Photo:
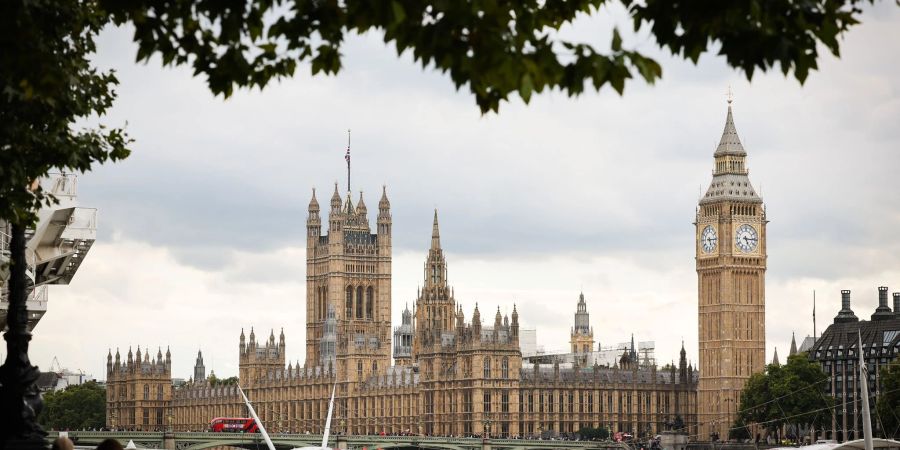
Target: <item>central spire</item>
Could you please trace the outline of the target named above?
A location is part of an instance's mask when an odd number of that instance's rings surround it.
[[[733,156],[746,156],[747,154],[742,145],[734,124],[731,102],[733,100],[729,99],[725,126],[714,156],[732,155]]]
[[[702,204],[725,200],[737,201],[753,203],[761,203],[762,199],[757,194],[749,180],[746,159],[747,154],[742,145],[734,124],[732,108],[732,100],[729,96],[725,127],[714,155],[715,162],[712,182],[700,203]]]
[[[440,239],[438,219],[437,209],[435,209],[434,212],[433,227],[431,243],[431,249],[435,250],[440,249]]]

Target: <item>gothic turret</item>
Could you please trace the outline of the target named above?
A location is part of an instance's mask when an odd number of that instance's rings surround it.
[[[363,197],[363,193],[364,192],[360,191],[359,201],[356,207],[356,214],[363,218],[365,220],[367,220],[367,208],[364,201]]]
[[[414,330],[412,314],[407,304],[402,314],[402,320],[401,325],[394,330],[393,339],[393,352],[396,364],[400,366],[408,366],[411,362],[413,348]]]
[[[378,244],[383,247],[385,246],[389,247],[391,243],[391,230],[392,220],[390,210],[390,203],[387,197],[386,190],[386,186],[383,186],[383,190],[381,198],[378,205],[379,211],[377,219],[378,239]]]
[[[476,342],[480,340],[481,334],[481,320],[480,313],[477,302],[476,303],[473,313],[471,326],[474,334],[474,338]]]
[[[243,354],[246,350],[245,346],[246,346],[244,330],[242,327],[241,332],[239,339],[239,354]]]
[[[777,346],[774,351],[774,354],[773,359],[771,364],[775,366],[780,366],[780,362],[778,357],[777,348]]]
[[[340,230],[341,224],[342,203],[340,195],[338,191],[338,184],[335,183],[334,191],[330,201],[329,222],[329,232]]]
[[[682,340],[682,346],[680,351],[679,366],[679,381],[682,383],[686,383],[688,380],[688,372],[686,356],[686,351],[684,347],[684,343]]]
[[[308,209],[307,227],[308,233],[308,247],[314,247],[321,233],[321,226],[320,209],[316,197],[316,191],[314,187],[312,190],[312,197],[309,204]]]
[[[795,335],[792,331],[792,337],[789,352],[789,356],[793,356],[797,354],[798,352],[795,337]]]
[[[580,361],[583,365],[587,365],[587,353],[591,352],[594,346],[593,331],[589,323],[589,314],[587,311],[585,299],[583,292],[579,294],[579,300],[577,306],[574,325],[571,330],[570,344],[572,353],[581,354]]]
[[[113,369],[113,366],[111,349],[108,350],[107,363],[107,374],[111,373]]]
[[[519,315],[516,308],[516,306],[514,303],[513,307],[511,327],[511,336],[517,339],[519,334]]]
[[[202,351],[198,350],[198,354],[195,362],[193,379],[198,382],[206,379],[205,371],[205,367],[202,355]]]

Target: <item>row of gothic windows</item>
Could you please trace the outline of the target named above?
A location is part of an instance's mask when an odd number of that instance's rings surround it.
[[[503,357],[501,363],[501,378],[509,378],[509,361],[508,357]],[[484,358],[484,369],[483,373],[485,378],[490,379],[492,374],[491,367],[491,358]]]
[[[144,384],[143,395],[143,400],[150,400],[150,384]],[[163,385],[157,385],[157,400],[163,400],[163,392],[164,388]]]
[[[374,288],[370,286],[366,288],[362,286],[358,286],[354,289],[353,285],[348,285],[346,289],[345,315],[347,318],[366,319],[370,320],[374,318],[375,300]]]

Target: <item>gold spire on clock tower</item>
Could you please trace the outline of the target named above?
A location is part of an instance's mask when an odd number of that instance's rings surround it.
[[[765,365],[765,318],[766,216],[763,202],[749,181],[746,154],[733,122],[732,101],[729,97],[725,127],[714,156],[713,178],[697,209],[695,222],[696,240],[696,268],[698,276],[698,335],[699,361],[698,420],[701,425],[700,440],[714,435],[725,440],[739,408],[740,392],[750,375],[763,370]]]

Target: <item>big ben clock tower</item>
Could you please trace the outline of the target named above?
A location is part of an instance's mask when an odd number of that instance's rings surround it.
[[[715,163],[712,180],[696,211],[696,268],[698,276],[699,381],[698,416],[700,440],[715,436],[725,440],[739,410],[740,393],[750,375],[763,370],[765,365],[765,307],[766,227],[767,221],[763,202],[750,183],[746,161],[746,153],[739,139],[733,120],[730,97],[725,127],[714,156]]]

